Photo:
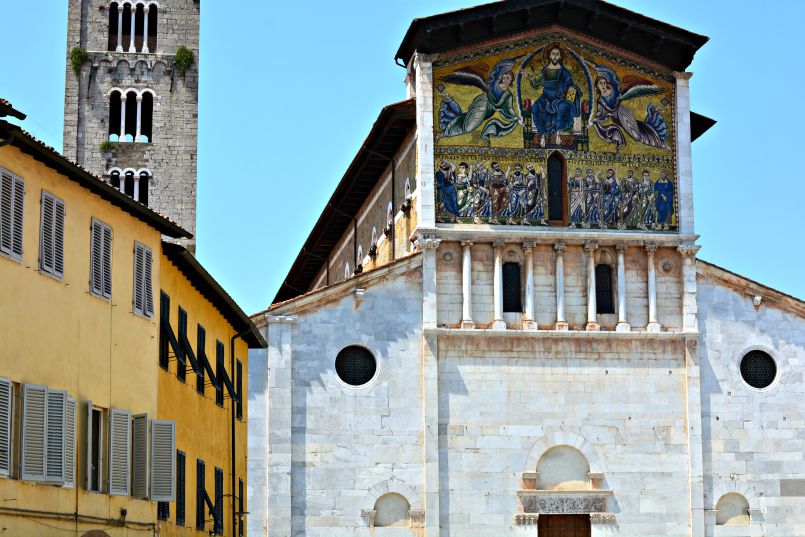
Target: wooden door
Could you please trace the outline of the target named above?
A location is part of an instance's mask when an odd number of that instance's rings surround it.
[[[591,524],[589,515],[540,515],[538,519],[538,537],[591,537]]]

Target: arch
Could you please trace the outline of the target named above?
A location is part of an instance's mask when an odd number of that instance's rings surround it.
[[[121,168],[117,167],[112,167],[107,170],[107,174],[111,174],[116,173],[120,174],[124,172],[123,171]]]
[[[721,496],[716,505],[716,525],[750,525],[749,502],[741,493],[731,492]]]
[[[548,216],[547,220],[550,225],[557,226],[562,226],[567,224],[567,163],[563,155],[558,151],[554,151],[548,156],[547,163],[547,200]]]
[[[552,447],[562,445],[570,446],[580,451],[586,458],[590,467],[590,473],[606,473],[606,466],[605,462],[590,443],[580,435],[569,431],[558,430],[546,434],[538,439],[532,447],[526,459],[526,464],[525,471],[534,471],[541,456]]]
[[[538,475],[537,482],[537,488],[541,490],[591,490],[589,463],[583,453],[574,447],[565,445],[559,445],[552,447],[542,454],[536,465]]]
[[[374,527],[384,527],[403,528],[410,527],[410,505],[406,498],[398,493],[391,492],[382,496],[378,499],[373,507],[375,513],[374,518]]]
[[[420,499],[414,487],[395,477],[379,482],[369,488],[364,504],[366,509],[372,509],[380,497],[389,493],[395,493],[404,497],[408,502],[412,510],[421,509]]]
[[[151,171],[147,168],[141,168],[135,172],[138,175],[142,176],[144,173],[150,177],[152,175]]]
[[[376,226],[373,226],[371,234],[371,241],[372,245],[376,246],[377,244],[377,230]]]

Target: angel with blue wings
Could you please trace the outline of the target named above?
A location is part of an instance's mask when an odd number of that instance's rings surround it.
[[[517,113],[511,88],[514,80],[513,67],[520,57],[500,60],[493,68],[487,80],[483,75],[469,68],[460,69],[445,77],[444,81],[456,84],[476,87],[484,92],[475,97],[468,107],[467,112],[463,111],[460,104],[443,92],[443,100],[439,109],[439,124],[441,131],[436,137],[437,142],[440,138],[456,136],[473,132],[483,124],[481,137],[489,142],[491,137],[500,137],[510,134],[521,121]],[[497,113],[498,117],[492,118]]]
[[[637,97],[662,93],[661,89],[649,81],[636,77],[625,77],[625,82],[629,84],[622,93],[620,80],[614,71],[606,66],[595,64],[597,75],[594,85],[597,91],[596,110],[591,121],[601,139],[606,142],[615,144],[617,151],[627,143],[623,132],[633,139],[648,146],[670,149],[666,143],[668,135],[668,127],[664,119],[652,104],[648,104],[645,121],[637,121],[632,112],[623,103],[628,100]]]

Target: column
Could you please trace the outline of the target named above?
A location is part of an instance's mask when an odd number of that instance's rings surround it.
[[[626,245],[622,243],[615,245],[617,256],[617,299],[618,323],[616,326],[616,331],[621,332],[629,332],[631,328],[627,321],[626,312],[626,291],[625,268],[625,255]]]
[[[564,269],[563,258],[566,247],[564,243],[558,242],[553,245],[556,252],[556,265],[555,269],[556,289],[556,330],[568,330],[568,324],[565,318],[564,283]]]
[[[137,201],[140,199],[139,192],[140,177],[138,175],[134,175],[133,178],[133,199]]]
[[[462,315],[461,328],[471,329],[475,327],[472,318],[472,293],[471,270],[471,248],[473,244],[471,241],[462,241],[461,244],[463,249],[462,266]]]
[[[143,40],[143,44],[142,53],[149,53],[148,42],[148,35],[149,13],[149,7],[147,4],[144,8],[144,21]]]
[[[135,26],[136,6],[132,4],[130,9],[131,13],[130,41],[128,52],[132,53],[136,52],[135,43]]]
[[[142,103],[143,97],[141,93],[136,96],[137,107],[136,108],[136,132],[134,140],[137,142],[141,142],[141,121]]]
[[[126,190],[126,181],[127,175],[123,172],[120,176],[119,186],[119,190],[123,193],[125,194]]]
[[[117,37],[117,41],[116,52],[123,52],[122,39],[123,11],[123,7],[119,2],[118,7],[118,18]]]
[[[683,289],[682,302],[683,330],[687,332],[694,332],[698,330],[697,311],[697,286],[695,261],[696,255],[700,247],[692,244],[678,246],[677,250],[683,255]]]
[[[693,73],[685,72],[673,72],[676,79],[675,89],[676,99],[675,126],[678,185],[677,193],[678,209],[677,217],[680,234],[685,235],[691,235],[695,234],[694,227],[692,173],[690,112],[689,80]]]
[[[126,104],[127,96],[125,93],[121,92],[120,130],[119,141],[122,142],[124,141],[126,122]]]
[[[596,292],[595,269],[595,255],[598,245],[596,241],[585,241],[584,249],[587,253],[587,321],[586,330],[593,331],[599,330],[600,327],[597,322],[597,307]]]
[[[533,259],[533,254],[534,242],[524,242],[523,247],[525,258],[526,283],[525,288],[525,311],[523,319],[523,330],[536,330],[538,327],[535,318],[534,296],[535,290]]]
[[[655,253],[658,245],[648,242],[645,246],[647,257],[648,296],[648,324],[646,330],[649,332],[661,332],[661,327],[657,320],[656,288]]]
[[[502,260],[502,251],[504,244],[503,242],[493,242],[494,252],[494,270],[493,301],[493,318],[492,329],[497,330],[506,330],[506,324],[503,318],[503,303]]]

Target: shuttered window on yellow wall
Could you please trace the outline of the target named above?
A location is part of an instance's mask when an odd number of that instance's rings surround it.
[[[90,283],[90,289],[93,294],[107,299],[111,299],[112,288],[111,279],[112,231],[110,227],[99,220],[93,219],[91,230]]]
[[[136,498],[144,499],[148,497],[148,451],[149,447],[148,436],[148,414],[138,414],[133,416],[132,421],[132,496]]]
[[[23,179],[12,174],[6,170],[0,168],[0,252],[18,260],[22,259],[22,242],[25,184]]]
[[[175,497],[175,468],[176,464],[175,429],[175,421],[153,420],[151,434],[151,501],[173,501]]]
[[[11,439],[13,408],[13,386],[10,380],[5,378],[0,378],[0,476],[9,476],[11,472]]]
[[[135,242],[134,253],[134,272],[133,305],[134,312],[145,317],[153,317],[152,267],[152,261],[153,257],[150,249],[142,244]]]
[[[129,495],[130,487],[129,477],[130,469],[131,435],[131,415],[129,411],[117,409],[111,409],[109,413],[109,465],[108,470],[110,495]]]
[[[65,214],[64,201],[43,190],[41,202],[40,251],[40,257],[39,262],[41,271],[58,278],[62,278],[64,269],[64,222]]]

